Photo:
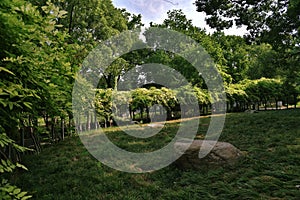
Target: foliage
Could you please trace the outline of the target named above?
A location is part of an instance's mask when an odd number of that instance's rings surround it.
[[[104,118],[107,122],[111,118],[112,112],[112,90],[110,89],[105,90],[103,89],[99,89],[96,91],[95,98],[95,107],[96,111],[99,116]]]
[[[284,45],[291,45],[291,38],[299,37],[299,16],[300,0],[282,0],[278,1],[268,0],[256,0],[248,1],[238,0],[234,1],[226,0],[196,0],[195,3],[199,12],[204,12],[208,15],[207,22],[211,27],[220,30],[231,27],[234,25],[239,26],[245,25],[250,32],[252,40],[260,39],[263,42],[269,43],[276,47]]]
[[[206,53],[210,55],[217,67],[222,77],[224,78],[225,84],[232,80],[228,77],[227,68],[226,70],[225,60],[220,44],[213,38],[203,30],[197,27],[192,24],[191,20],[187,19],[186,15],[180,10],[174,10],[168,12],[168,18],[164,20],[163,24],[152,24],[152,26],[157,27],[166,28],[180,32],[190,37],[204,48]],[[189,63],[180,56],[173,56],[169,63],[171,67],[179,71],[183,75],[184,75],[189,82],[193,85],[197,85],[199,87],[206,88],[204,81],[200,75],[199,77],[199,72],[192,67],[190,62]],[[179,39],[180,44],[176,45],[176,48],[181,48],[185,50],[187,44],[182,43]],[[151,35],[149,37],[146,31],[146,37],[147,35],[153,43]],[[191,46],[188,50],[194,50]],[[149,46],[153,46],[151,43]],[[184,52],[188,54],[190,52]]]
[[[89,48],[95,44],[95,41],[101,41],[107,39],[113,35],[127,29],[127,21],[123,16],[121,11],[113,7],[111,0],[88,0],[84,1],[70,0],[60,0],[53,2],[56,7],[63,11],[66,17],[62,18],[58,15],[59,20],[59,24],[63,25],[60,29],[66,30],[72,38],[72,43],[80,43]],[[48,0],[31,0],[32,3],[40,8],[42,8],[48,4]]]
[[[248,72],[249,77],[258,79],[262,77],[275,78],[275,76],[280,76],[285,79],[285,85],[291,91],[298,86],[299,73],[300,67],[299,63],[300,53],[299,45],[300,34],[299,32],[300,22],[299,18],[300,0],[281,0],[277,1],[269,0],[255,0],[247,1],[239,0],[235,1],[225,0],[196,0],[195,2],[198,12],[205,12],[208,16],[206,20],[210,27],[215,28],[219,31],[231,27],[235,25],[239,27],[244,25],[250,33],[246,37],[249,44],[257,44],[260,46],[250,46],[250,60],[253,56],[254,58]],[[259,72],[254,74],[253,71]],[[251,55],[251,51],[255,54]]]
[[[27,127],[32,127],[37,128],[36,119],[46,115],[53,116],[59,116],[63,117],[69,113],[70,105],[70,83],[72,79],[71,69],[66,52],[72,48],[68,47],[63,48],[65,39],[68,38],[66,34],[57,30],[59,26],[56,21],[59,17],[63,17],[64,13],[49,2],[42,9],[45,14],[43,15],[31,4],[26,1],[20,0],[6,0],[1,2],[0,7],[1,34],[0,38],[1,42],[1,58],[0,62],[1,66],[0,97],[0,108],[1,134],[5,132],[10,139],[2,148],[3,165],[12,169],[16,166],[8,160],[19,161],[18,150],[23,150],[13,142],[20,143],[20,133]],[[15,196],[16,199],[26,198],[24,193],[20,193],[20,191],[7,183],[4,183],[7,190],[3,191]],[[31,136],[34,137],[35,132],[30,132]],[[17,163],[17,167],[22,166]]]
[[[121,91],[117,91],[114,96],[111,89],[103,90],[97,90],[96,94],[95,103],[98,114],[108,120],[109,120],[112,115],[113,110],[117,111],[118,107],[123,107],[123,112],[130,112],[131,121],[135,119],[131,112],[139,111],[142,115],[145,110],[149,118],[149,108],[156,104],[163,106],[167,110],[168,114],[178,111],[178,104],[188,104],[192,102],[188,102],[196,98],[200,107],[201,108],[212,104],[212,97],[208,90],[199,87],[185,88],[189,86],[184,87],[180,87],[174,90],[169,89],[164,87],[160,88],[150,87],[149,89],[143,88],[138,88],[129,92]],[[250,109],[250,106],[256,104],[260,105],[261,103],[265,106],[270,102],[277,104],[278,101],[282,101],[286,102],[286,97],[295,94],[285,88],[284,82],[280,79],[263,78],[252,80],[246,79],[238,83],[225,85],[225,89],[227,100],[231,107],[235,104],[245,104],[244,107],[237,108],[237,111],[242,111],[246,109]],[[112,99],[116,105],[113,106]],[[229,107],[227,111],[232,111]],[[256,110],[260,108],[252,108]],[[171,119],[170,115],[167,119]]]
[[[19,199],[24,200],[28,199],[32,197],[32,195],[27,195],[27,192],[24,192],[16,186],[9,183],[7,179],[4,178],[4,175],[8,173],[12,173],[17,168],[27,170],[27,168],[23,165],[17,162],[18,163],[14,163],[9,159],[7,158],[3,150],[7,148],[12,148],[18,152],[23,152],[29,149],[22,147],[18,145],[4,133],[2,133],[2,128],[0,125],[0,132],[1,130],[0,139],[0,159],[1,157],[0,166],[0,174],[2,174],[0,185],[0,195],[1,199]]]

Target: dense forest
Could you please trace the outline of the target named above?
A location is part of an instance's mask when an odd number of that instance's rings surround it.
[[[103,126],[112,126],[113,110],[124,109],[128,111],[128,121],[149,122],[152,105],[163,105],[157,112],[165,111],[168,119],[178,118],[178,100],[175,95],[186,90],[186,88],[171,89],[160,85],[151,84],[128,91],[119,91],[117,96],[113,94],[119,89],[118,84],[127,72],[136,67],[147,63],[162,63],[181,73],[189,82],[189,86],[196,96],[201,114],[210,114],[215,100],[209,92],[204,79],[180,56],[157,49],[151,44],[147,44],[150,48],[130,52],[117,59],[103,72],[95,91],[94,106],[96,113],[82,113],[88,120],[80,124],[80,118],[75,119],[72,110],[72,92],[75,80],[85,82],[76,75],[83,70],[82,63],[89,53],[100,43],[127,30],[140,30],[143,26],[141,16],[132,14],[123,9],[116,9],[110,0],[88,0],[84,1],[70,0],[1,0],[0,5],[0,124],[0,151],[1,155],[0,172],[6,174],[19,167],[27,168],[20,164],[21,152],[27,151],[27,141],[31,144],[36,152],[42,151],[40,143],[46,140],[52,143],[63,139],[65,135],[75,134],[75,130],[88,130]],[[206,50],[213,60],[219,73],[222,77],[227,99],[226,108],[228,112],[274,108],[296,106],[299,99],[300,89],[300,13],[300,0],[282,0],[278,1],[268,0],[237,1],[223,0],[196,0],[194,9],[207,14],[207,23],[218,31],[210,34],[204,29],[194,26],[181,10],[168,11],[168,17],[160,24],[151,23],[144,32],[146,38],[151,36],[151,27],[170,29],[187,35],[198,43]],[[20,199],[30,197],[1,178],[0,194]],[[243,37],[223,34],[223,30],[234,25],[246,26],[249,33]],[[113,107],[112,98],[129,105],[124,108]],[[136,43],[126,39],[130,48]],[[81,125],[74,128],[74,121]]]

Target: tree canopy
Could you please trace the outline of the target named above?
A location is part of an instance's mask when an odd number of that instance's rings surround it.
[[[250,34],[249,39],[256,42],[259,37],[259,41],[269,43],[276,47],[284,45],[284,46],[295,45],[295,43],[299,43],[299,32],[300,22],[299,18],[300,2],[299,0],[280,0],[278,1],[268,0],[205,0],[196,0],[195,3],[198,12],[205,12],[208,16],[206,20],[210,27],[215,28],[220,31],[225,28],[229,28],[235,25],[238,27],[245,25]]]

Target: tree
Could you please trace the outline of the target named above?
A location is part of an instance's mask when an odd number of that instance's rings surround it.
[[[246,73],[247,78],[252,79],[259,79],[263,77],[268,78],[274,78],[283,77],[285,76],[282,64],[276,62],[279,58],[279,53],[274,50],[270,44],[266,44],[265,43],[258,45],[254,45],[248,46],[247,50],[248,56],[248,68],[245,73]]]
[[[83,1],[79,0],[60,0],[53,3],[59,8],[67,12],[67,16],[63,19],[59,19],[59,23],[63,25],[62,29],[66,29],[71,36],[74,42],[78,42],[82,44],[91,45],[95,41],[101,41],[105,40],[114,35],[122,31],[127,29],[127,22],[123,15],[121,11],[115,8],[110,0],[87,0]],[[47,4],[47,0],[30,0],[33,4],[38,6],[40,9]]]
[[[136,15],[128,12],[127,13],[126,9],[120,9],[120,10],[125,18],[127,22],[127,27],[130,31],[131,30],[143,27],[145,25],[143,24],[142,23],[142,18],[141,14]]]
[[[281,0],[277,1],[269,0],[246,0],[248,1],[240,0],[196,0],[195,2],[198,12],[205,12],[208,16],[206,20],[210,27],[215,28],[219,31],[225,28],[229,28],[235,25],[239,27],[245,25],[250,33],[248,38],[252,41],[258,41],[272,44],[276,48],[280,46],[293,46],[294,40],[295,38],[299,37],[299,30],[300,22],[299,20],[300,0]]]
[[[77,72],[83,61],[91,50],[96,47],[99,43],[104,41],[119,33],[128,29],[128,25],[131,28],[138,27],[141,23],[141,16],[131,15],[124,10],[120,10],[114,7],[111,0],[89,0],[85,1],[77,0],[59,0],[54,3],[59,9],[64,11],[65,16],[64,18],[58,17],[58,23],[61,24],[60,31],[67,31],[70,36],[67,42],[74,45],[73,54],[69,54],[72,70],[73,72]],[[99,81],[104,84],[100,87],[105,87],[112,88],[116,87],[117,80],[120,74],[127,65],[121,60],[119,60],[121,64],[114,64],[108,71],[104,73],[104,80]],[[47,5],[47,0],[31,0],[35,6],[36,4],[41,11],[43,7]]]
[[[278,55],[274,62],[277,68],[283,67],[286,73],[282,73],[286,78],[286,86],[289,88],[294,88],[299,86],[299,81],[300,61],[300,12],[300,0],[280,0],[276,1],[270,0],[237,0],[233,1],[229,0],[196,0],[195,2],[198,12],[205,12],[208,16],[206,20],[210,27],[215,28],[219,31],[233,26],[234,24],[238,26],[246,26],[250,34],[247,35],[248,42],[259,44],[267,43],[271,45]]]
[[[225,60],[224,65],[227,67],[226,72],[231,76],[233,84],[234,83],[236,83],[246,78],[246,74],[248,70],[250,62],[249,63],[249,59],[251,56],[249,54],[249,49],[250,45],[247,45],[245,40],[242,37],[238,36],[227,36],[223,33],[221,32],[217,32],[212,35],[213,39],[219,44],[223,54]]]
[[[19,152],[28,148],[22,148],[17,144],[24,143],[24,136],[26,129],[32,139],[37,151],[39,151],[39,147],[35,135],[37,128],[37,119],[45,112],[50,113],[60,111],[66,109],[67,96],[63,87],[69,81],[68,66],[65,51],[62,46],[67,35],[63,32],[57,32],[56,18],[63,17],[64,12],[62,12],[50,3],[42,9],[47,13],[43,17],[40,12],[31,4],[26,1],[20,0],[5,0],[0,3],[0,29],[1,33],[0,68],[0,113],[0,146],[1,156],[0,173],[6,172],[10,172],[17,167],[24,167],[18,163],[20,160]],[[11,186],[6,180],[1,180],[0,191],[1,189],[1,197],[19,199],[26,199],[30,197],[24,192],[14,186]],[[55,102],[52,107],[46,107],[47,103]],[[51,92],[56,94],[46,96]],[[64,74],[64,79],[60,76]],[[60,90],[54,90],[59,87]]]
[[[164,20],[163,24],[152,24],[153,27],[157,27],[166,28],[180,32],[190,37],[201,45],[205,51],[204,54],[208,53],[211,57],[220,73],[226,82],[231,80],[226,71],[225,61],[222,50],[219,44],[208,34],[203,30],[197,27],[192,24],[191,20],[187,19],[182,10],[174,10],[168,12],[168,18]],[[205,87],[205,83],[202,77],[196,69],[188,62],[181,57],[177,55],[173,56],[169,55],[170,60],[169,63],[171,67],[179,71],[192,85],[196,85],[199,87]],[[189,51],[193,52],[194,50],[192,46],[187,47],[187,44],[182,44],[178,38],[171,38],[177,42],[176,48]],[[151,34],[146,32],[146,38],[149,37],[149,40],[154,44],[149,44],[149,46],[161,45],[159,44],[155,44],[155,41],[152,39]],[[189,54],[189,52],[184,52],[185,54]],[[166,41],[172,39],[168,38]],[[162,45],[161,48],[165,48]]]
[[[65,13],[49,2],[42,9],[43,11],[36,10],[36,7],[26,1],[18,0],[12,0],[10,1],[5,1],[1,6],[1,38],[3,46],[1,50],[2,59],[0,62],[4,69],[12,72],[12,77],[1,73],[1,84],[4,88],[3,98],[5,102],[3,110],[7,109],[8,116],[5,120],[1,121],[2,126],[7,134],[12,139],[18,139],[20,133],[29,135],[34,142],[37,151],[39,151],[39,146],[36,140],[35,135],[37,131],[38,118],[43,117],[48,126],[48,117],[53,118],[63,118],[70,114],[71,104],[70,105],[73,75],[68,56],[73,49],[73,45],[65,45],[68,38],[67,32],[57,31],[60,26],[57,22],[58,16],[62,18]]]

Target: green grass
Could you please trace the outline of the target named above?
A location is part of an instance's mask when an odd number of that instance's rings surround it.
[[[64,141],[46,148],[38,155],[29,155],[24,158],[25,165],[29,168],[29,172],[18,172],[12,181],[25,190],[29,191],[37,199],[123,199],[210,199],[288,199],[300,199],[300,110],[282,110],[280,111],[266,111],[253,114],[245,113],[227,114],[225,126],[219,141],[226,141],[231,143],[247,154],[234,166],[222,167],[210,169],[184,171],[178,169],[173,165],[151,173],[141,174],[133,174],[120,172],[105,166],[92,157],[84,147],[78,137],[69,138]],[[169,142],[178,128],[178,123],[169,124],[157,135],[150,139],[134,139],[121,132],[117,128],[107,129],[107,136],[120,147],[133,151],[151,151],[161,147]],[[203,137],[209,124],[209,118],[202,118],[199,128],[199,138]]]

